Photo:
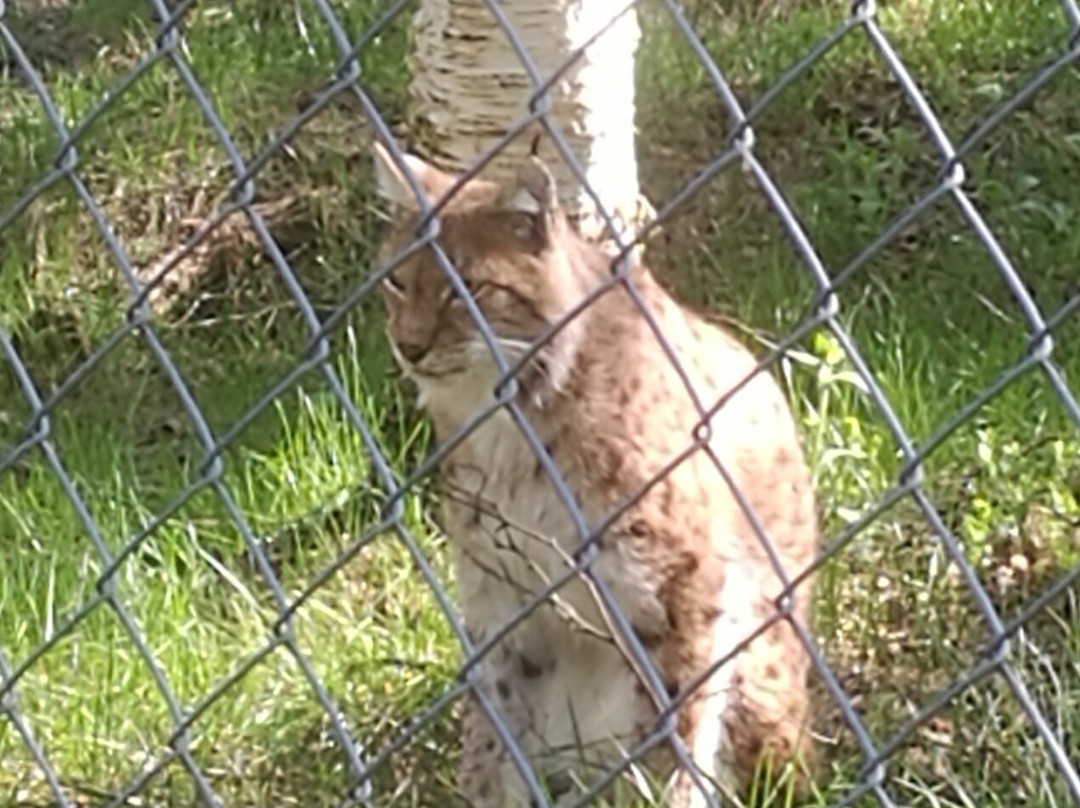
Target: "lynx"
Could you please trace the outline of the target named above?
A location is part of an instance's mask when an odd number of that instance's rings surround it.
[[[794,421],[779,385],[738,341],[673,299],[639,260],[632,263],[626,283],[613,283],[611,256],[578,235],[558,203],[552,175],[538,158],[528,159],[510,184],[474,177],[440,206],[438,240],[488,324],[508,364],[525,359],[509,389],[480,330],[430,248],[414,251],[382,283],[389,341],[396,361],[415,385],[440,443],[454,440],[466,425],[474,428],[439,463],[443,525],[449,537],[463,618],[472,643],[491,646],[475,670],[482,698],[471,697],[464,708],[459,791],[476,808],[528,808],[532,792],[482,706],[494,707],[549,793],[567,802],[656,730],[662,705],[616,624],[604,590],[625,617],[673,701],[674,730],[698,775],[678,763],[667,739],[643,757],[642,769],[664,785],[671,808],[705,806],[701,787],[743,790],[760,760],[809,760],[807,680],[810,660],[788,620],[776,617],[782,580],[746,510],[751,509],[789,577],[811,564],[818,539],[811,479]],[[415,238],[419,208],[414,192],[385,150],[376,142],[376,181],[396,213],[379,261],[397,254]],[[582,575],[565,573],[582,555],[583,534],[548,470],[554,465],[590,529],[603,524]],[[431,205],[458,179],[410,154],[406,162]],[[518,612],[561,576],[568,579],[510,631],[498,634]],[[784,605],[804,626],[810,612],[804,589]],[[694,396],[708,409],[730,395],[704,423]],[[518,416],[496,397],[513,393]],[[652,327],[636,301],[641,300],[659,328]],[[684,369],[680,375],[657,330]],[[538,441],[529,441],[521,421],[526,419]]]

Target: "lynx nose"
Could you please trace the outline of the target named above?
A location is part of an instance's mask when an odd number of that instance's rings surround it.
[[[399,342],[397,346],[402,357],[410,364],[416,364],[425,356],[429,349],[430,345],[412,342]]]

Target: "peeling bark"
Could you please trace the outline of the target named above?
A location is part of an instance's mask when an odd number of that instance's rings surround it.
[[[431,159],[449,170],[462,171],[528,113],[528,103],[535,90],[526,70],[484,0],[421,0],[414,27],[416,45],[413,68],[413,124],[426,134]],[[553,86],[550,94],[554,119],[578,159],[590,185],[609,213],[629,224],[638,217],[638,175],[634,145],[634,57],[640,33],[633,8],[612,23]],[[627,7],[621,0],[503,0],[501,5],[545,80],[572,54]],[[603,228],[591,200],[547,137],[541,143],[541,156],[548,162],[559,184],[560,200],[587,236],[600,236]],[[516,138],[489,166],[493,176],[505,176],[531,148],[531,135]]]

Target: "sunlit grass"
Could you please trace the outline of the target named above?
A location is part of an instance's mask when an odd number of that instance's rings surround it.
[[[362,305],[332,335],[327,368],[349,394],[345,404],[320,366],[293,380],[270,405],[262,397],[312,349],[306,314],[241,217],[233,217],[196,258],[176,269],[186,282],[153,310],[152,326],[215,437],[230,435],[218,478],[187,404],[141,334],[129,332],[49,414],[49,437],[91,520],[85,523],[41,451],[25,453],[0,479],[0,650],[13,667],[48,645],[15,685],[16,702],[69,792],[85,804],[106,804],[151,769],[143,800],[156,805],[190,805],[196,786],[174,754],[176,723],[154,674],[163,674],[182,714],[198,710],[184,742],[225,805],[340,805],[357,775],[307,672],[324,684],[361,751],[373,752],[454,684],[460,644],[399,534],[371,535],[389,491],[351,418],[359,415],[399,476],[421,462],[429,436],[393,378],[376,307]],[[907,434],[920,447],[1028,350],[1029,327],[979,240],[946,200],[838,288],[839,316]],[[983,653],[993,634],[917,503],[908,496],[882,514],[822,569],[817,600],[819,642],[872,737],[880,744]],[[1006,621],[1080,560],[1077,430],[1037,367],[1002,392],[923,458],[924,489]],[[780,184],[829,271],[836,273],[899,213],[933,187],[942,160],[866,38],[856,31],[754,121],[759,157]],[[160,60],[78,142],[80,171],[138,271],[191,234],[191,225],[221,206],[234,175],[226,155],[171,64]],[[0,320],[44,398],[124,325],[130,290],[86,212],[62,180],[0,235]],[[317,315],[329,316],[368,271],[379,232],[360,113],[342,96],[256,176],[259,208]],[[1048,316],[1073,293],[1080,242],[1071,218],[1078,181],[1076,75],[1064,74],[970,155],[966,188]],[[754,185],[734,170],[717,179],[651,249],[649,258],[685,298],[735,320],[758,351],[808,316],[818,292]],[[339,57],[313,3],[196,3],[186,19],[184,53],[246,160],[252,158],[332,76]],[[888,3],[878,19],[957,141],[1065,44],[1065,22],[1055,1]],[[910,806],[1062,806],[1068,801],[1014,696],[994,677],[959,696],[906,742],[889,767],[891,796]],[[803,423],[829,538],[838,536],[897,484],[906,459],[836,340],[819,329],[781,370]],[[645,189],[656,203],[721,150],[728,127],[704,72],[671,31],[649,16],[640,62],[640,139]],[[149,47],[155,26],[141,3],[83,2],[53,26],[16,28],[69,125],[92,108]],[[844,5],[805,3],[755,23],[703,1],[687,5],[710,52],[748,105],[844,16]],[[1054,730],[1065,740],[1080,735],[1080,633],[1073,589],[1015,638],[1012,658]],[[59,141],[27,87],[9,76],[0,83],[0,211],[7,209],[55,160]],[[451,801],[456,732],[448,710],[377,775],[378,804],[439,806]],[[865,759],[823,689],[818,722],[825,764],[815,805],[830,805],[857,783]],[[404,105],[406,26],[402,19],[362,55],[364,84],[395,124]],[[45,782],[10,722],[0,723],[0,791],[21,804],[53,804]],[[405,500],[405,527],[453,595],[430,496],[422,489]],[[25,437],[33,413],[7,364],[0,364],[0,458]],[[1053,357],[1070,380],[1079,372],[1074,320],[1058,330]],[[336,4],[352,34],[376,17],[378,3]],[[115,567],[111,562],[174,501],[191,495]],[[783,788],[762,780],[757,805],[790,806]],[[140,653],[122,618],[130,617],[148,654]],[[301,604],[284,624],[282,604]]]

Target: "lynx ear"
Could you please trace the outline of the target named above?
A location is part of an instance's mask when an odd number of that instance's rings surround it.
[[[418,211],[420,206],[412,187],[406,177],[395,163],[389,152],[377,139],[373,144],[375,172],[378,193],[390,203],[412,212]],[[418,184],[430,202],[434,202],[452,183],[451,177],[414,154],[404,153],[403,158],[406,168],[415,175]]]
[[[529,156],[519,169],[514,186],[504,196],[504,207],[508,210],[532,216],[546,215],[554,211],[558,204],[556,183],[552,174],[544,162],[536,156]]]
[[[514,233],[533,250],[543,250],[551,243],[552,230],[555,225],[558,206],[556,184],[554,178],[544,162],[537,157],[529,156],[519,169],[514,184],[504,189],[500,199],[500,206],[508,213],[513,214],[518,221],[514,226]]]

